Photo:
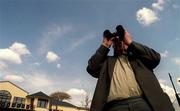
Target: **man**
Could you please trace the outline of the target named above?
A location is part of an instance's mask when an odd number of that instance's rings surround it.
[[[87,70],[89,74],[98,79],[94,95],[91,106],[90,111],[174,111],[174,109],[169,98],[166,93],[163,92],[158,81],[153,72],[153,69],[159,64],[160,60],[160,54],[152,49],[133,41],[131,35],[126,31],[124,31],[124,36],[122,40],[114,38],[105,37],[111,33],[106,30],[104,34],[102,45],[97,49],[96,53],[92,56],[88,62]],[[108,56],[109,48],[113,45],[114,51],[114,56]],[[116,27],[117,33],[120,25]]]

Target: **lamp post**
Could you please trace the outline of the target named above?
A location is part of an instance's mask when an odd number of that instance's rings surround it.
[[[169,77],[171,81],[173,88],[174,89],[176,98],[179,105],[180,107],[180,99],[176,90],[171,76],[169,72],[168,75],[169,73]],[[180,80],[179,79],[179,81],[180,81]]]

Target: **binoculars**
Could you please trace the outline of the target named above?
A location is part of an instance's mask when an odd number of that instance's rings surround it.
[[[118,25],[116,28],[116,32],[112,33],[108,30],[105,30],[103,34],[103,36],[109,40],[111,39],[115,41],[120,40],[118,41],[122,41],[124,39],[125,31],[122,25]]]

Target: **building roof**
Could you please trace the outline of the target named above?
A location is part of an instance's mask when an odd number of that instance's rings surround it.
[[[7,82],[13,85],[23,91],[27,93],[28,94],[30,93],[28,92],[15,84],[9,81],[0,81],[0,83],[3,83]]]
[[[77,109],[82,110],[88,110],[89,111],[89,108],[81,107],[77,107]]]
[[[57,100],[53,100],[53,98],[50,103],[50,105],[55,105],[67,107],[77,108],[78,107],[74,105],[67,102]]]
[[[35,93],[27,96],[29,98],[37,98],[46,99],[50,99],[50,97],[44,93],[40,91],[40,92]]]

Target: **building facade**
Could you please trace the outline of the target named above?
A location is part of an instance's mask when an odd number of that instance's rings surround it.
[[[29,93],[23,89],[13,83],[9,81],[0,81],[0,111],[37,111],[88,111],[88,109],[75,106],[69,103],[61,101],[56,101],[50,98],[49,96],[42,92],[41,91],[33,94],[29,95]]]

